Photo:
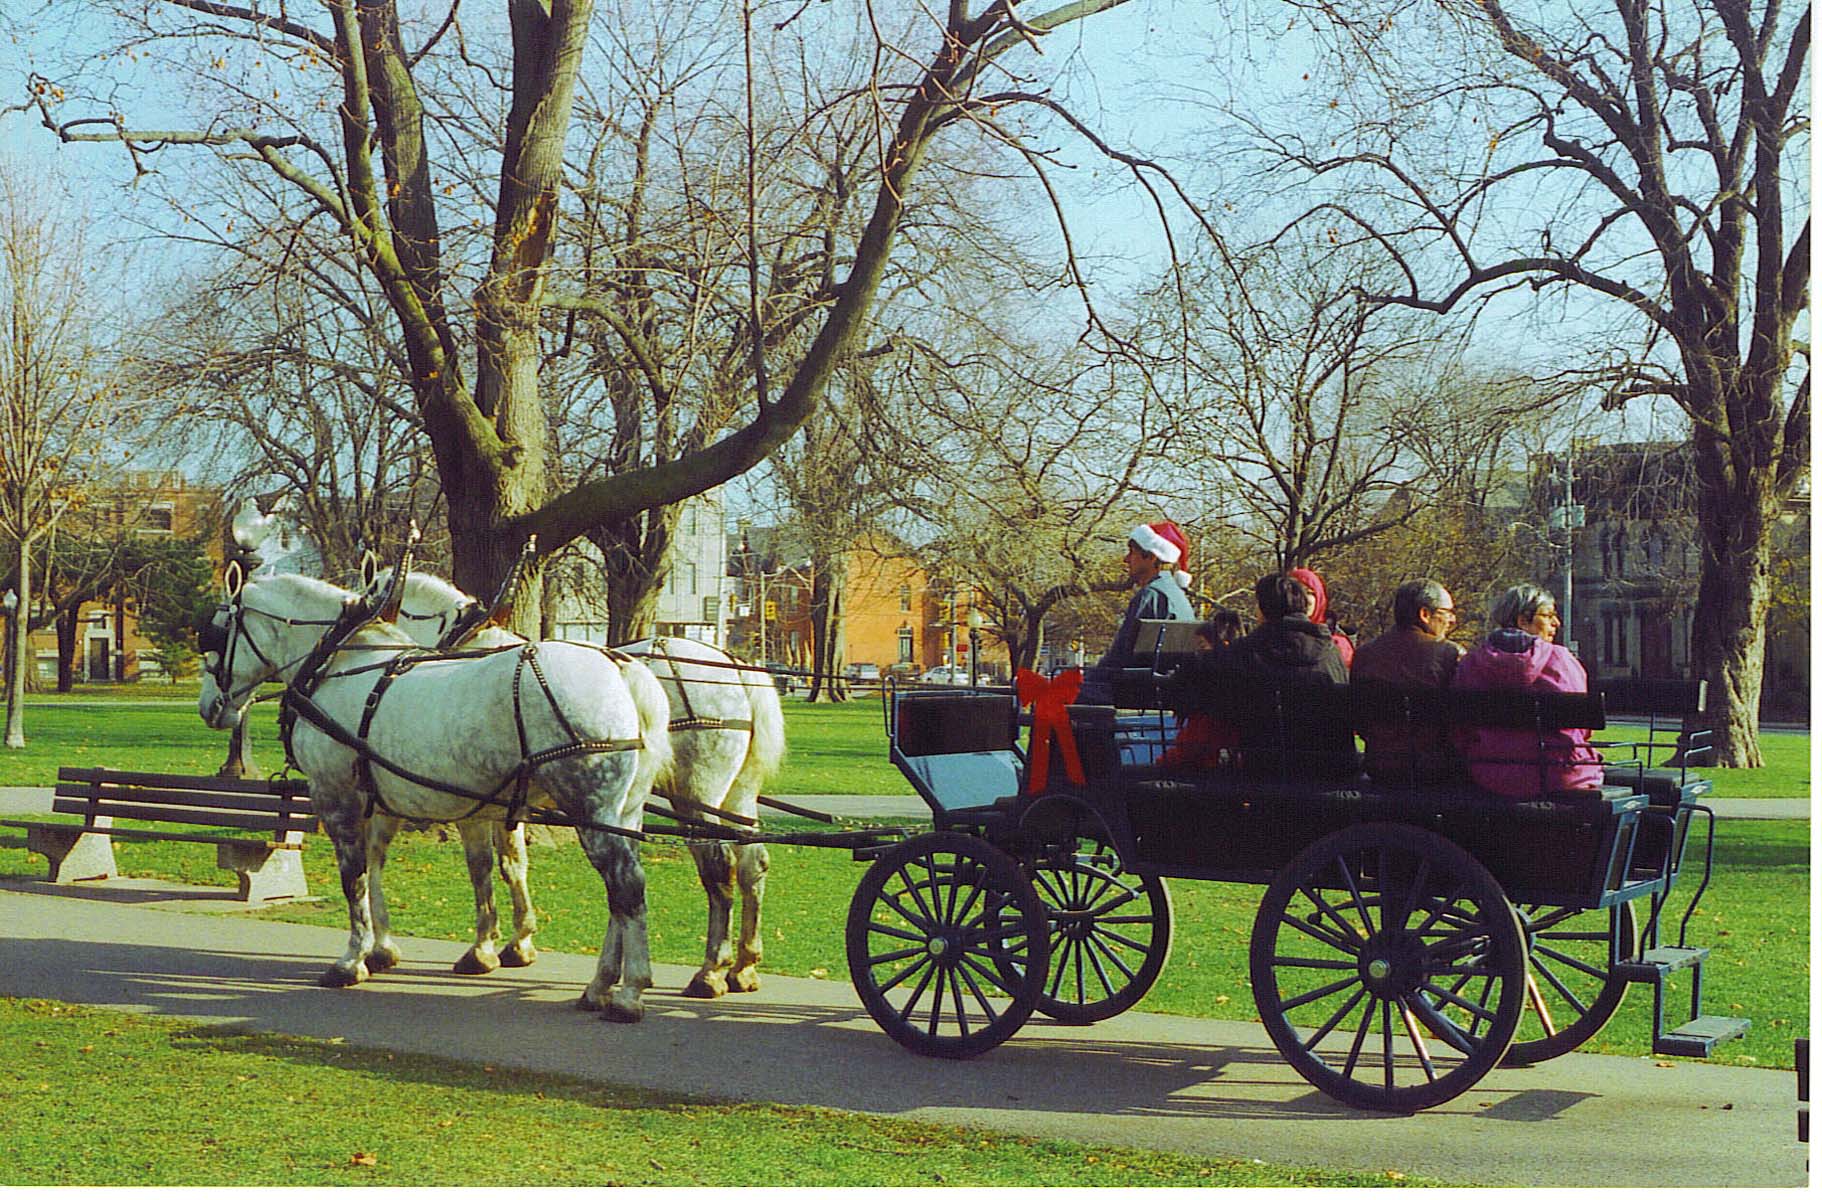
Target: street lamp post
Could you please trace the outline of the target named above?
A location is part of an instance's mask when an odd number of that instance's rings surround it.
[[[978,687],[980,663],[980,634],[984,621],[979,609],[971,606],[967,618],[970,667],[970,687]]]
[[[7,694],[5,743],[8,748],[22,748],[25,744],[23,733],[23,699],[24,687],[23,670],[26,665],[26,658],[21,644],[24,640],[19,619],[20,598],[17,591],[9,587],[0,600],[0,609],[5,613],[5,625],[7,672]]]

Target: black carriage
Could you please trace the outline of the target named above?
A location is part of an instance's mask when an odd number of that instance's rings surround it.
[[[1204,703],[1241,733],[1233,767],[1180,771],[1153,761],[1175,726],[1152,698],[1161,678],[1146,670],[1130,681],[1151,711],[1070,705],[1067,722],[1079,779],[1052,743],[1044,770],[1027,761],[1020,711],[1011,695],[889,690],[885,699],[892,758],[934,813],[933,832],[855,851],[872,862],[851,903],[846,932],[849,969],[865,1008],[892,1038],[919,1054],[965,1059],[1014,1034],[1035,1010],[1067,1024],[1099,1021],[1135,1005],[1157,979],[1169,954],[1173,917],[1167,877],[1265,885],[1251,933],[1249,965],[1256,1007],[1271,1039],[1305,1080],[1351,1106],[1413,1112],[1458,1096],[1498,1064],[1532,1064],[1575,1049],[1603,1027],[1633,981],[1654,986],[1656,1053],[1700,1056],[1750,1023],[1701,1015],[1702,949],[1684,946],[1687,912],[1672,943],[1664,903],[1681,870],[1694,817],[1707,821],[1702,887],[1712,861],[1712,811],[1696,801],[1710,785],[1686,771],[1647,770],[1668,749],[1685,765],[1699,753],[1699,733],[1660,742],[1656,725],[1623,763],[1619,742],[1607,744],[1607,787],[1514,801],[1459,782],[1369,781],[1325,751],[1373,721],[1444,739],[1455,724],[1533,731],[1541,764],[1550,731],[1605,728],[1602,694],[1424,693],[1361,683],[1343,687],[1225,678],[1201,681]],[[1690,1020],[1666,1031],[1663,1006],[1666,977],[1692,971]]]

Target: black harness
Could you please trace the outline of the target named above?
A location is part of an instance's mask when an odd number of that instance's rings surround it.
[[[298,668],[281,696],[280,735],[289,769],[298,770],[292,743],[299,718],[355,753],[356,783],[366,798],[368,816],[377,808],[394,816],[402,816],[386,806],[372,773],[375,766],[423,788],[473,801],[473,807],[458,820],[464,820],[495,804],[506,808],[505,823],[510,830],[520,824],[533,772],[540,766],[565,757],[646,749],[644,738],[594,739],[580,737],[561,709],[540,665],[535,642],[481,649],[426,650],[416,646],[364,646],[360,649],[399,650],[399,655],[380,663],[335,672],[329,669],[335,656],[347,648],[347,639],[374,619],[371,605],[353,597],[337,617],[325,620],[289,618],[237,604],[226,607],[230,613],[214,678],[226,704],[237,694],[230,690],[234,654],[242,641],[275,675],[294,665]],[[422,664],[481,658],[510,651],[518,654],[512,686],[515,724],[521,750],[519,765],[490,791],[480,791],[419,773],[376,751],[367,739],[381,699],[397,678]],[[286,665],[275,663],[255,642],[243,616],[247,611],[290,626],[321,625],[328,627],[310,652]],[[315,693],[326,680],[373,672],[378,676],[364,703],[358,729],[351,732],[317,703]],[[524,715],[522,682],[527,666],[563,730],[572,739],[568,744],[531,751]],[[618,664],[630,662],[627,656],[599,647],[591,647]]]

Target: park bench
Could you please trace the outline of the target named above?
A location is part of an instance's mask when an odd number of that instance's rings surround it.
[[[79,823],[8,819],[0,824],[26,829],[28,850],[47,856],[51,882],[68,883],[119,876],[111,842],[115,838],[185,842],[216,845],[218,866],[237,874],[239,899],[251,902],[308,895],[301,862],[303,838],[317,827],[304,779],[244,780],[67,767],[59,769],[51,812],[81,818]],[[115,819],[147,821],[178,827],[161,829],[115,826]],[[246,831],[254,836],[220,833],[223,828]]]

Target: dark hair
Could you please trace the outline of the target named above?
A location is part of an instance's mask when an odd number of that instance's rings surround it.
[[[1279,620],[1290,614],[1304,615],[1308,607],[1308,593],[1302,583],[1286,574],[1274,574],[1260,578],[1255,585],[1255,598],[1262,617],[1267,620]]]
[[[1230,643],[1241,635],[1243,627],[1242,617],[1231,610],[1223,608],[1219,610],[1208,620],[1201,623],[1195,631],[1196,636],[1204,638],[1212,645],[1222,645]]]
[[[1405,582],[1396,590],[1393,601],[1393,611],[1395,623],[1399,628],[1415,628],[1419,623],[1419,612],[1425,608],[1435,610],[1441,608],[1445,590],[1440,583],[1432,579],[1421,578]]]

